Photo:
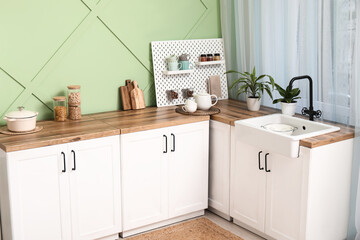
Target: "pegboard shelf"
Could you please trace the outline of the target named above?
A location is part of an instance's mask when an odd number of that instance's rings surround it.
[[[188,98],[184,93],[186,89],[191,89],[195,93],[208,89],[209,76],[219,76],[220,80],[221,96],[218,97],[219,100],[228,98],[228,91],[226,71],[226,66],[223,39],[218,38],[216,39],[202,39],[184,40],[162,41],[157,41],[151,42],[152,57],[154,78],[156,98],[156,103],[157,107],[171,106],[183,104]],[[191,62],[199,61],[200,55],[206,52],[215,52],[220,54],[220,58],[224,61],[218,65],[216,60],[209,64],[195,67],[195,69],[187,70],[192,72],[184,74],[186,71],[172,71],[170,75],[168,71],[163,71],[168,68],[166,58],[172,55],[179,56],[183,54],[189,54]],[[168,92],[172,90],[178,93],[178,99],[170,99]]]
[[[185,74],[189,74],[194,72],[196,70],[192,69],[188,69],[190,70],[185,70],[171,71],[165,70],[161,72],[165,75],[172,75]]]
[[[199,62],[195,62],[195,65],[199,66],[210,65],[215,65],[224,64],[225,62],[224,60],[220,60],[218,61],[211,61]]]

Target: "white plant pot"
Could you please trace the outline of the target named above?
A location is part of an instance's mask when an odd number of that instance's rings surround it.
[[[282,112],[283,114],[292,116],[295,115],[296,107],[296,102],[292,103],[287,103],[281,102],[282,110]]]
[[[253,111],[259,111],[260,107],[260,102],[261,104],[260,98],[255,98],[247,97],[247,104],[248,110]]]

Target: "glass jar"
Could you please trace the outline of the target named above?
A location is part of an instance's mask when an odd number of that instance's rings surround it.
[[[72,120],[80,120],[81,118],[81,107],[79,106],[69,106],[71,105],[68,106],[69,112],[69,119]]]
[[[69,86],[68,87],[68,92],[67,90],[68,100],[68,105],[71,106],[80,106],[81,104],[81,96],[80,85],[71,85]]]
[[[57,97],[53,97],[54,113],[54,120],[60,122],[66,121],[67,117],[67,113],[66,98],[65,96],[55,96]]]
[[[69,86],[68,87],[68,92],[67,90],[68,99],[69,119],[74,120],[80,120],[81,118],[81,92],[80,90],[81,86],[79,85],[71,85]]]
[[[200,57],[200,62],[206,62],[207,60],[207,55],[205,54],[201,54]]]
[[[213,54],[207,54],[207,61],[213,61]]]
[[[215,53],[214,56],[214,61],[220,61],[221,60],[220,55],[219,53]]]

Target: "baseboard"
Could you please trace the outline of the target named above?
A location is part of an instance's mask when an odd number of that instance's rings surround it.
[[[232,221],[232,219],[229,214],[226,214],[216,209],[209,206],[207,210],[210,211],[215,214],[223,218],[228,221]]]
[[[157,228],[164,227],[164,226],[179,222],[204,215],[205,211],[206,210],[202,210],[181,216],[174,218],[166,220],[156,223],[152,224],[142,227],[126,231],[125,231],[120,234],[122,238],[125,238],[130,236],[148,231],[153,230]]]
[[[260,236],[265,239],[270,240],[277,240],[269,236],[264,233],[259,231],[254,228],[235,219],[233,219],[233,223],[252,232]]]
[[[99,240],[115,240],[119,239],[119,234],[116,234],[108,236],[102,238],[96,239]]]

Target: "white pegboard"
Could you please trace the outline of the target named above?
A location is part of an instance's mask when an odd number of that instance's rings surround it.
[[[179,94],[179,98],[171,101],[168,97],[167,91],[172,90],[178,90],[181,92],[182,89],[193,88],[195,93],[208,89],[208,82],[209,76],[218,75],[220,76],[222,97],[218,99],[228,99],[228,94],[227,79],[225,73],[226,70],[225,63],[216,65],[195,66],[195,64],[201,54],[209,54],[220,53],[221,60],[225,60],[223,39],[206,39],[188,40],[166,41],[157,41],[151,42],[152,50],[153,69],[154,75],[156,95],[157,107],[176,105],[183,104],[186,100],[180,92]],[[194,66],[195,71],[193,73],[174,75],[166,75],[162,72],[167,69],[166,62],[166,57],[174,54],[178,56],[185,53],[190,55],[190,61]]]

